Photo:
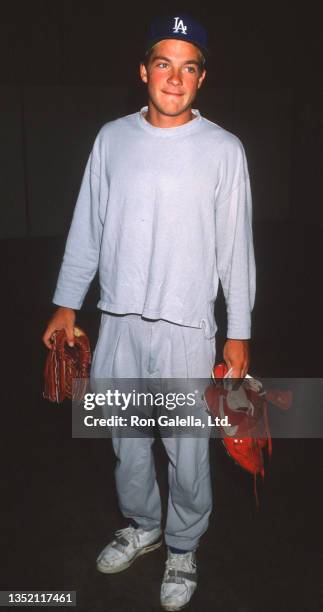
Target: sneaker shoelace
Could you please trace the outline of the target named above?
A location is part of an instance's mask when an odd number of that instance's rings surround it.
[[[138,545],[139,543],[139,537],[138,530],[132,526],[125,527],[127,528],[120,529],[115,532],[115,542],[112,544],[114,548],[116,548],[122,552],[126,546],[127,547],[131,542]]]

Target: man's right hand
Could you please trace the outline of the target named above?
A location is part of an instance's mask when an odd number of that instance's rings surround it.
[[[54,313],[48,324],[46,331],[43,335],[42,339],[45,345],[50,350],[52,346],[50,339],[52,335],[56,330],[65,329],[67,340],[69,346],[74,346],[74,327],[76,316],[75,311],[71,308],[59,306]]]

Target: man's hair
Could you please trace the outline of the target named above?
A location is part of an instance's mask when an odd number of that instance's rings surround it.
[[[201,74],[206,67],[206,60],[202,52],[199,48],[197,48],[199,55],[199,73]],[[155,47],[151,47],[146,53],[143,58],[142,61],[142,65],[143,63],[147,70],[152,55]]]

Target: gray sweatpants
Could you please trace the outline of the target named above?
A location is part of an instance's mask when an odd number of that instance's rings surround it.
[[[108,378],[137,378],[152,379],[179,378],[209,378],[215,359],[215,338],[206,339],[204,328],[187,327],[161,320],[144,319],[139,315],[118,315],[102,313],[98,342],[94,352],[90,377],[99,379]],[[165,540],[167,545],[187,550],[197,549],[200,538],[207,529],[212,506],[212,497],[209,462],[209,437],[179,437],[161,437],[169,459],[168,470],[169,493]],[[137,437],[113,437],[112,441],[117,460],[115,472],[117,491],[120,509],[125,517],[135,519],[140,526],[149,531],[161,524],[161,503],[152,450],[154,437]]]

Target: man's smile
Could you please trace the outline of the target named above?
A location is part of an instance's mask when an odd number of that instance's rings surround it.
[[[165,91],[162,90],[162,93],[169,95],[177,96],[181,96],[185,94],[181,93],[178,93]]]

